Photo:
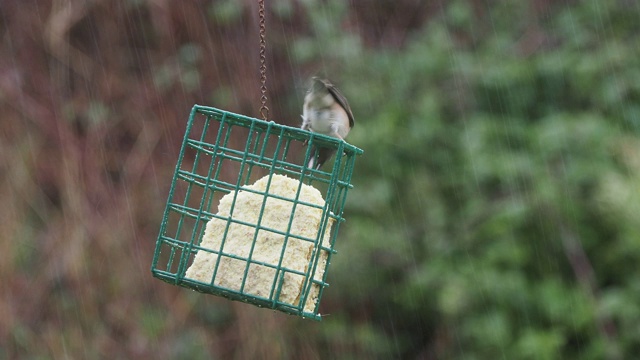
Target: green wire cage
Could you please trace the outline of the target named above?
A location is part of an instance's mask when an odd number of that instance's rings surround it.
[[[356,156],[362,154],[361,149],[334,138],[209,107],[195,105],[191,111],[172,182],[156,246],[151,269],[153,276],[169,283],[198,291],[281,311],[290,314],[320,320],[319,305],[324,288],[328,286],[326,278],[342,217],[348,190],[352,188],[351,180]],[[306,168],[314,146],[335,149],[337,155],[332,167],[326,164],[327,171]],[[276,188],[286,179],[287,193],[277,193]]]

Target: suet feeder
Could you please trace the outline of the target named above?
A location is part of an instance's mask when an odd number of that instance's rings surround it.
[[[173,178],[155,249],[152,265],[153,276],[174,285],[300,316],[320,320],[319,305],[324,288],[328,286],[326,279],[340,224],[344,221],[343,212],[356,158],[362,150],[338,139],[209,107],[195,105],[191,112]],[[307,168],[313,146],[336,149],[335,162],[325,164],[326,171]],[[288,193],[279,193],[274,190],[283,179],[287,181]],[[309,200],[308,194],[317,193],[319,201]]]

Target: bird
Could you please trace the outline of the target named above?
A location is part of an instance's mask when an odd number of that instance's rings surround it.
[[[304,100],[301,129],[337,138],[344,141],[346,137],[355,124],[353,113],[344,95],[329,81],[329,80],[316,77],[311,78],[311,85],[305,96]],[[335,151],[335,149],[314,146],[312,154],[307,167],[312,169],[319,170],[324,163],[331,158]]]

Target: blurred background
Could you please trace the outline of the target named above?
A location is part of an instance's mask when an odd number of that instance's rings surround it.
[[[640,6],[633,0],[421,1],[266,0],[269,117],[280,123],[299,127],[305,81],[314,74],[327,75],[347,95],[357,121],[348,141],[366,151],[358,160],[341,230],[320,309],[326,317],[318,323],[168,285],[151,277],[151,259],[187,119],[193,104],[208,105],[258,118],[260,105],[257,1],[135,0],[1,0],[0,15],[0,358],[104,359],[209,359],[361,359],[626,359],[640,353],[640,60]]]

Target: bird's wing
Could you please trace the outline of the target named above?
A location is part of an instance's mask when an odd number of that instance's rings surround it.
[[[327,82],[325,84],[327,88],[330,93],[334,98],[345,110],[348,116],[349,120],[349,125],[352,129],[354,125],[354,117],[351,109],[346,99],[342,93],[332,84]]]

